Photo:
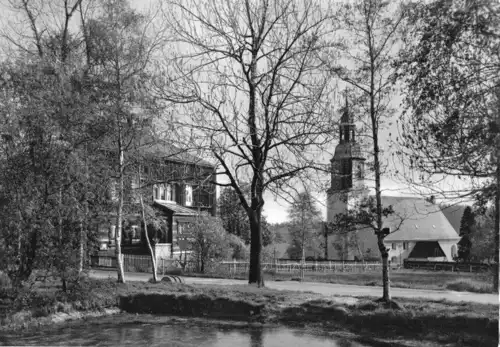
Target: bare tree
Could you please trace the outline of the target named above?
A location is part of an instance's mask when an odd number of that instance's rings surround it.
[[[108,144],[103,146],[104,150],[117,153],[113,163],[116,167],[113,171],[116,182],[117,197],[116,210],[115,252],[117,260],[118,282],[125,282],[122,259],[121,248],[122,227],[124,216],[125,190],[125,179],[128,174],[128,155],[134,151],[151,119],[159,109],[153,98],[148,94],[148,85],[152,75],[149,69],[152,62],[154,53],[162,41],[162,37],[160,33],[151,36],[149,30],[152,25],[152,18],[131,9],[127,2],[112,0],[103,0],[101,7],[95,18],[88,20],[85,27],[86,31],[84,36],[86,41],[88,60],[91,65],[93,77],[101,89],[101,94],[97,97],[100,107],[100,112],[108,122],[109,129]],[[133,169],[132,175],[136,174]]]
[[[298,193],[295,199],[289,207],[288,212],[290,223],[292,242],[288,251],[290,256],[290,251],[294,251],[300,255],[302,264],[301,269],[301,278],[304,278],[303,266],[305,263],[305,258],[306,248],[312,248],[314,240],[316,236],[318,227],[320,226],[321,217],[321,213],[317,207],[313,198],[308,191]]]
[[[195,145],[214,158],[220,166],[220,173],[228,179],[217,184],[233,187],[247,214],[251,232],[249,283],[264,285],[261,268],[262,230],[261,221],[264,192],[269,191],[286,196],[286,188],[292,186],[295,179],[306,178],[311,169],[316,168],[321,148],[331,141],[333,121],[327,112],[328,106],[325,98],[329,96],[329,77],[318,57],[327,44],[327,38],[333,30],[329,8],[321,1],[268,0],[235,2],[231,1],[173,1],[165,13],[166,21],[172,24],[172,37],[176,38],[171,48],[177,48],[172,59],[168,60],[169,78],[166,85],[159,85],[164,98],[183,105],[184,118],[178,123],[194,135]],[[247,198],[241,188],[242,184],[250,182],[250,194]]]
[[[383,262],[383,300],[391,302],[389,279],[388,252],[383,242],[385,236],[382,232],[384,211],[381,195],[382,193],[381,178],[385,171],[382,162],[379,133],[384,120],[390,117],[393,113],[390,107],[391,98],[393,94],[395,69],[391,64],[394,60],[398,39],[398,33],[402,25],[405,15],[404,8],[392,3],[380,0],[360,0],[344,5],[341,10],[342,25],[345,37],[340,55],[333,60],[330,54],[324,62],[332,67],[332,72],[350,86],[355,92],[357,99],[354,103],[360,111],[360,120],[367,125],[370,150],[373,161],[372,167],[375,183],[375,210],[376,219],[373,225],[374,231],[377,236],[378,246]]]

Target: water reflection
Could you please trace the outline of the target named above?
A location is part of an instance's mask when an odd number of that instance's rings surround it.
[[[252,347],[289,347],[294,346],[327,347],[357,347],[363,345],[343,339],[336,339],[326,336],[320,336],[312,334],[303,329],[292,329],[284,327],[274,328],[251,327],[239,328],[204,325],[199,321],[194,322],[187,320],[180,322],[174,322],[165,317],[163,322],[156,318],[152,323],[132,322],[133,315],[129,321],[124,323],[122,319],[100,322],[96,320],[89,322],[84,321],[57,328],[48,328],[42,331],[25,335],[14,335],[0,336],[0,344],[13,345],[48,345],[55,346],[59,345],[104,346],[147,346],[200,347],[204,346],[219,347],[247,346]]]

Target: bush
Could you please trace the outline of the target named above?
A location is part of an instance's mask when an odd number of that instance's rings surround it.
[[[249,258],[249,246],[245,244],[243,240],[239,237],[235,235],[231,234],[228,235],[229,245],[232,249],[232,253],[231,257],[232,259],[241,260],[248,260]]]
[[[210,266],[210,262],[226,259],[230,256],[231,248],[229,247],[228,234],[223,228],[220,219],[207,216],[199,216],[194,222],[190,223],[186,226],[185,233],[191,236],[190,249],[193,253],[193,256],[199,266],[198,271],[203,272],[207,271]]]
[[[12,284],[11,280],[10,279],[7,274],[3,273],[5,272],[0,271],[0,288],[11,288]]]
[[[44,307],[52,307],[56,305],[60,298],[58,292],[50,291],[34,291],[25,289],[18,292],[16,297],[13,303],[14,308],[19,311],[22,310],[35,308],[38,316],[44,316],[38,311],[44,309]]]
[[[481,293],[491,293],[492,289],[491,285],[474,281],[472,280],[460,280],[453,282],[449,283],[446,285],[446,289],[450,290],[459,291],[463,291]]]

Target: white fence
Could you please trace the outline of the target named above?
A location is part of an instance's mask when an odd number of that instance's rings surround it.
[[[319,262],[309,261],[302,263],[299,261],[278,261],[262,263],[262,269],[264,272],[285,273],[293,274],[296,273],[334,273],[338,272],[353,273],[357,273],[375,271],[380,271],[383,263],[377,262],[353,262],[331,261],[323,261]],[[121,256],[123,257],[124,271],[137,272],[151,272],[152,265],[150,256],[142,255],[132,255],[126,254]],[[159,274],[163,274],[168,270],[184,268],[185,273],[195,271],[195,263],[192,261],[183,262],[179,260],[179,256],[171,258],[159,258],[157,261],[157,270]],[[248,272],[249,268],[249,263],[245,261],[223,261],[216,263],[212,263],[211,266],[212,271],[219,272],[223,274],[234,275]],[[99,257],[97,266],[112,267],[116,266],[116,262],[114,257]],[[183,255],[182,260],[186,259]]]
[[[364,272],[381,270],[382,263],[378,262],[361,262],[357,263],[351,262],[331,261],[313,262],[308,261],[304,263],[298,262],[284,262],[262,263],[262,267],[263,271],[273,271],[277,273],[290,273],[311,272],[316,273],[321,272],[325,273],[338,272]],[[226,261],[220,263],[228,272],[233,273],[247,272],[249,267],[249,262]]]

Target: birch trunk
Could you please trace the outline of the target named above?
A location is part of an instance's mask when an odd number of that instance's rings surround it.
[[[495,235],[494,239],[495,245],[495,252],[493,269],[494,273],[493,280],[493,290],[498,294],[499,286],[499,247],[500,225],[500,148],[497,151],[497,159],[496,182],[495,205],[495,224],[494,231]]]
[[[158,282],[157,275],[156,256],[151,244],[149,237],[147,226],[147,221],[146,219],[144,206],[142,194],[139,191],[139,197],[141,208],[142,220],[143,220],[145,236],[152,263],[152,268],[153,280],[156,284],[157,280]],[[139,184],[141,184],[141,180],[140,171],[139,169]]]
[[[124,190],[124,155],[123,151],[121,133],[121,128],[119,131],[118,143],[119,151],[119,178],[118,195],[117,217],[116,221],[115,244],[115,253],[117,265],[117,279],[118,283],[125,283],[124,271],[122,258],[121,247],[122,226],[123,216]]]
[[[81,274],[83,270],[84,264],[84,229],[83,222],[82,218],[80,218],[79,227],[80,232],[79,239],[79,256],[78,273]]]

